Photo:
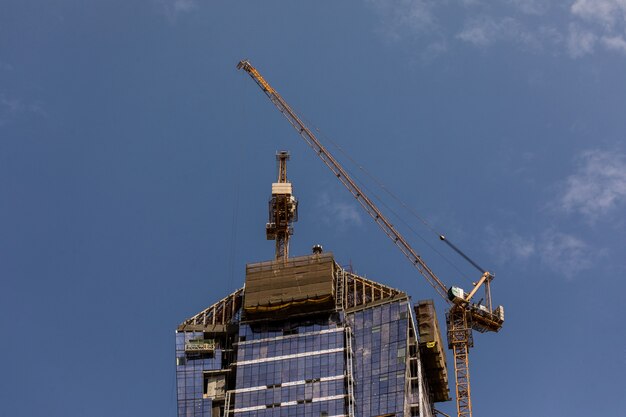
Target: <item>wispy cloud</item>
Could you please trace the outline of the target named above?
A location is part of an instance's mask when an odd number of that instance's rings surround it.
[[[608,215],[618,207],[626,204],[626,155],[618,152],[611,152],[600,150],[589,150],[579,155],[576,172],[566,178],[563,184],[563,189],[556,203],[557,208],[567,213],[578,213],[585,217],[588,221],[593,222],[603,216]]]
[[[460,40],[478,47],[488,47],[496,43],[511,43],[519,45],[528,50],[539,51],[545,49],[546,46],[553,46],[562,42],[562,36],[554,27],[544,26],[529,28],[519,20],[511,17],[495,18],[492,16],[485,15],[475,18],[467,19],[463,28],[455,37]]]
[[[617,25],[623,24],[626,14],[626,2],[623,0],[575,0],[570,9],[572,14],[584,20],[598,23],[603,25],[608,29],[612,29]]]
[[[168,19],[173,20],[177,18],[181,14],[190,12],[194,10],[199,6],[197,0],[156,0],[160,10]]]
[[[381,17],[382,21],[381,29],[385,35],[397,40],[404,37],[435,32],[438,30],[438,24],[435,15],[436,2],[428,0],[403,0],[392,2],[385,0],[369,0],[369,3],[374,7]]]
[[[380,17],[380,32],[392,39],[419,39],[423,44],[435,41],[440,45],[450,46],[454,41],[484,49],[499,43],[514,44],[530,52],[546,51],[558,54],[565,50],[570,57],[579,58],[595,53],[600,49],[611,52],[626,53],[626,0],[570,0],[569,5],[559,7],[547,0],[506,0],[497,4],[481,0],[462,0],[458,2],[437,2],[426,0],[405,0],[397,1],[369,0]],[[447,47],[443,52],[451,49]]]
[[[579,273],[591,268],[597,256],[587,243],[581,239],[572,235],[553,231],[547,231],[540,237],[539,252],[541,262],[554,272],[570,279]]]
[[[601,41],[606,48],[612,50],[619,51],[626,54],[626,39],[620,36],[608,37],[601,37]]]
[[[380,24],[376,30],[386,39],[395,42],[407,39],[417,41],[421,43],[419,56],[426,62],[431,61],[446,52],[449,44],[443,28],[440,24],[438,18],[438,9],[442,9],[443,3],[432,0],[401,0],[397,1],[379,0],[368,0],[368,4],[374,9],[380,18]]]
[[[360,225],[362,221],[357,209],[354,204],[340,203],[335,203],[332,207],[331,211],[334,212],[334,216],[339,222],[344,224],[349,223]]]
[[[496,21],[489,17],[482,16],[484,17],[473,19],[467,22],[465,28],[456,36],[460,39],[475,45],[483,47],[493,44],[496,40],[502,36],[503,29],[507,28],[507,23],[515,23],[512,19],[508,18],[500,21]]]
[[[512,261],[516,261],[520,260],[525,261],[536,254],[537,246],[535,239],[524,237],[517,233],[512,231],[498,231],[492,225],[486,228],[487,241],[490,245],[489,250],[495,257],[496,261],[502,264]]]
[[[486,232],[490,246],[489,250],[500,264],[515,262],[538,263],[562,278],[571,279],[580,273],[590,269],[602,252],[594,249],[582,239],[573,235],[550,229],[540,234],[525,236],[513,231],[498,231],[492,226],[487,228]]]
[[[323,215],[323,220],[327,223],[331,224],[338,228],[343,229],[352,226],[360,226],[362,223],[362,219],[359,210],[358,203],[354,202],[347,202],[335,199],[331,199],[327,193],[322,193],[317,199],[317,205]]]
[[[601,260],[607,256],[609,249],[590,244],[584,235],[560,228],[554,217],[548,215],[546,219],[535,219],[540,222],[550,221],[550,226],[539,228],[537,233],[532,233],[532,227],[511,226],[503,230],[493,225],[485,229],[487,249],[499,264],[515,263],[525,263],[538,265],[565,279],[571,279],[599,265]],[[614,223],[621,213],[620,209],[626,206],[626,154],[621,152],[595,149],[583,152],[577,157],[574,170],[557,185],[553,200],[546,205],[561,218],[564,213],[579,216],[591,225],[602,219],[610,219]]]
[[[5,111],[10,113],[14,113],[20,110],[23,106],[20,101],[16,99],[12,99],[8,98],[4,95],[0,95],[0,105]]]
[[[547,0],[507,0],[507,2],[523,13],[529,15],[542,15],[548,12],[551,2]]]
[[[582,28],[577,24],[570,24],[567,42],[567,47],[571,57],[576,58],[592,53],[598,40],[598,36],[589,30]]]
[[[47,115],[41,102],[24,102],[23,100],[7,96],[3,94],[0,94],[0,128],[6,124],[24,114],[35,114],[46,117]]]
[[[595,48],[599,45],[610,51],[626,53],[626,40],[624,36],[626,29],[626,1],[622,0],[575,0],[569,10],[574,21],[570,25],[568,48],[572,57],[578,57],[595,52]]]

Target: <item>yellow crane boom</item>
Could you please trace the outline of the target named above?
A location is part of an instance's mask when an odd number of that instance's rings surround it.
[[[316,153],[325,164],[342,183],[391,240],[426,279],[439,295],[452,305],[447,315],[448,339],[449,348],[454,352],[458,417],[472,417],[470,389],[468,351],[473,345],[472,329],[482,332],[489,331],[499,331],[503,323],[503,310],[502,305],[492,312],[491,307],[490,283],[494,276],[486,270],[469,293],[465,294],[461,289],[454,287],[449,289],[427,265],[406,240],[368,197],[362,191],[351,177],[328,151],[274,88],[265,80],[254,66],[248,60],[241,60],[236,69],[244,70],[257,84],[276,107],[285,117],[305,141]],[[470,303],[471,299],[481,286],[484,286],[487,307]]]

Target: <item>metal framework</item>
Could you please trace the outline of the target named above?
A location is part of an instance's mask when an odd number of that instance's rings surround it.
[[[278,175],[277,182],[272,185],[272,196],[269,202],[269,219],[266,225],[266,236],[268,240],[275,240],[275,260],[287,260],[289,255],[289,241],[290,237],[293,233],[293,222],[297,221],[297,201],[292,194],[292,189],[291,184],[287,179],[287,160],[289,160],[289,153],[285,151],[279,151],[276,156],[278,164]]]
[[[227,327],[241,307],[243,302],[243,292],[244,288],[241,288],[192,317],[186,320],[178,326],[178,331],[192,331],[215,332],[219,333],[227,331]]]
[[[393,301],[403,298],[408,298],[407,294],[401,291],[364,278],[342,269],[337,265],[337,270],[335,286],[335,290],[337,305],[341,304],[341,308],[345,310],[350,311],[376,303],[381,303]]]
[[[415,332],[410,326],[407,330],[408,334],[407,340],[408,356],[407,379],[406,381],[407,387],[417,386],[418,394],[418,402],[409,404],[409,408],[406,413],[407,415],[416,416],[420,415],[420,410],[424,407],[422,407],[424,391],[424,381],[422,377],[422,370],[420,360],[420,356],[417,339]]]
[[[470,316],[466,310],[458,306],[453,306],[449,311],[447,315],[448,339],[448,347],[453,350],[455,371],[457,407],[457,413],[459,417],[472,417],[472,410],[470,386],[469,361],[468,355],[470,347],[473,347],[473,338],[471,324],[467,321]]]
[[[346,401],[348,417],[355,417],[355,407],[353,365],[353,350],[352,343],[353,335],[350,326],[346,326],[344,331],[345,336],[346,372],[345,380],[347,393]]]

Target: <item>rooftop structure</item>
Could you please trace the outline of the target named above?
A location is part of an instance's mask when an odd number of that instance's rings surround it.
[[[178,395],[178,416],[234,417],[271,416],[433,416],[433,402],[449,400],[448,382],[442,341],[432,302],[420,302],[414,309],[406,293],[356,275],[340,267],[331,253],[318,253],[311,255],[251,264],[247,265],[245,286],[180,324],[176,333],[176,367]]]
[[[291,416],[314,417],[433,416],[433,402],[449,400],[448,379],[442,340],[432,301],[421,302],[413,309],[407,293],[359,276],[341,267],[330,253],[324,253],[319,245],[314,246],[312,255],[289,258],[289,238],[293,233],[292,223],[297,220],[297,203],[286,175],[287,152],[278,152],[278,182],[272,185],[269,220],[266,226],[267,238],[276,241],[275,258],[270,261],[248,264],[243,287],[180,324],[176,333],[176,367],[179,417],[268,417]]]

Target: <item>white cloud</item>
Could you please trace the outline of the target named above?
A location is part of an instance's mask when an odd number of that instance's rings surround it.
[[[172,6],[174,11],[177,12],[187,12],[192,10],[196,8],[197,5],[196,0],[174,0]]]
[[[601,41],[606,48],[611,50],[615,50],[626,54],[626,40],[621,36],[608,37],[604,36],[606,37],[602,37]]]
[[[536,255],[537,245],[534,239],[521,236],[517,233],[511,231],[505,232],[497,231],[492,225],[486,229],[487,240],[490,246],[489,250],[495,257],[497,261],[502,264],[513,261],[527,261],[531,256]]]
[[[362,219],[359,210],[360,209],[356,201],[344,202],[346,201],[335,199],[331,199],[327,193],[322,193],[317,199],[317,204],[318,208],[323,215],[323,220],[328,223],[343,229],[350,226],[360,226],[362,223]]]
[[[0,94],[0,126],[6,125],[10,121],[16,119],[19,115],[27,113],[36,114],[42,116],[47,116],[42,104],[39,102],[35,102],[27,103],[22,100],[8,97],[4,94]]]
[[[550,207],[560,214],[565,213],[575,214],[592,223],[602,218],[610,218],[614,220],[622,213],[618,210],[626,206],[626,153],[596,149],[583,152],[578,156],[575,171],[563,180]],[[556,275],[569,279],[573,278],[598,265],[601,258],[607,255],[607,249],[589,244],[583,236],[563,232],[554,227],[549,227],[544,231],[533,234],[525,228],[499,230],[492,226],[487,228],[485,242],[489,245],[488,249],[498,263],[503,264],[514,262],[520,262],[539,265],[551,271]]]
[[[9,112],[14,113],[21,110],[22,109],[23,105],[19,100],[11,98],[8,98],[4,95],[0,95],[0,105],[4,110]]]
[[[474,6],[478,6],[483,5],[483,1],[479,0],[461,0],[461,3],[465,6],[471,7]]]
[[[609,213],[626,202],[626,155],[620,153],[595,150],[582,152],[579,160],[577,171],[565,180],[564,189],[557,202],[557,207],[568,213],[579,213],[592,222]]]
[[[539,263],[559,276],[570,279],[579,273],[591,268],[601,252],[592,248],[585,242],[576,236],[552,230],[536,235],[525,236],[513,231],[499,231],[491,226],[486,229],[487,241],[490,245],[489,250],[495,258],[498,263],[503,264],[514,262]]]
[[[560,43],[562,36],[554,28],[546,26],[538,27],[532,30],[523,25],[520,21],[510,17],[505,17],[497,20],[489,16],[484,15],[477,18],[469,19],[465,24],[463,30],[455,36],[461,40],[479,47],[487,47],[497,42],[504,42],[515,43],[531,50],[539,50],[543,49],[545,44],[555,44]]]
[[[542,263],[555,272],[568,278],[572,278],[580,272],[591,268],[596,256],[593,252],[588,244],[575,236],[555,231],[547,231],[540,237],[539,252]]]
[[[560,54],[564,46],[570,57],[579,58],[592,54],[599,47],[608,52],[626,53],[626,0],[573,0],[561,7],[555,7],[555,3],[548,0],[507,0],[496,4],[482,0],[469,0],[437,2],[433,0],[369,0],[369,4],[375,9],[381,20],[380,30],[386,37],[397,40],[414,38],[426,44],[445,45],[444,49],[438,49],[437,54],[455,50],[453,41],[460,42],[484,49],[500,43],[509,43],[531,52],[544,51]]]
[[[523,13],[530,15],[540,15],[544,14],[549,10],[550,2],[546,0],[508,0],[508,3],[511,4]]]
[[[382,21],[381,29],[384,34],[392,39],[397,40],[409,36],[413,36],[438,31],[437,20],[435,16],[435,8],[437,2],[426,0],[402,0],[398,1],[378,0],[369,0],[369,3],[373,6],[380,16]]]
[[[197,8],[197,0],[156,0],[160,8],[162,13],[169,19],[174,19],[180,14],[190,12]]]
[[[431,61],[435,58],[443,54],[448,50],[448,46],[446,40],[441,40],[430,43],[425,49],[423,56],[424,60]]]
[[[469,21],[461,32],[457,36],[459,39],[481,47],[489,46],[502,36],[502,30],[506,27],[506,23],[503,21],[497,22],[490,18],[483,16],[483,17]],[[514,23],[511,18],[509,23]]]
[[[569,30],[569,34],[567,42],[568,51],[571,57],[576,58],[592,53],[595,45],[598,40],[598,37],[590,31],[582,28],[579,25],[571,24]]]
[[[344,224],[349,223],[360,225],[362,221],[357,209],[354,204],[350,204],[338,202],[332,206],[331,211],[339,222]]]
[[[592,52],[596,44],[602,45],[606,50],[626,53],[626,41],[623,36],[626,26],[626,0],[575,0],[570,9],[572,16],[580,20],[570,25],[570,54],[574,57],[579,57]],[[586,25],[584,29],[579,26],[581,23]],[[576,30],[571,30],[572,25]]]
[[[368,0],[369,5],[374,9],[380,18],[380,24],[377,31],[387,39],[395,42],[407,39],[418,40],[423,43],[419,49],[418,57],[425,63],[430,62],[448,51],[448,41],[438,20],[437,15],[438,9],[444,7],[444,3],[433,0],[399,0],[395,1],[383,0]]]
[[[626,0],[576,0],[572,5],[570,9],[572,14],[584,20],[600,23],[601,24],[608,28],[612,28],[617,22],[623,22],[626,17]]]

